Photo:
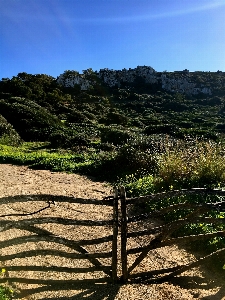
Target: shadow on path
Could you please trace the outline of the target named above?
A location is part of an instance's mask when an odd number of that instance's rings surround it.
[[[0,256],[0,260],[6,269],[5,277],[0,278],[0,283],[7,282],[20,290],[16,298],[20,299],[28,297],[35,299],[35,294],[39,294],[37,299],[46,299],[46,291],[51,299],[90,299],[104,299],[113,300],[117,294],[119,289],[119,285],[113,285],[111,276],[113,267],[102,262],[98,259],[105,258],[112,258],[112,251],[106,251],[111,248],[110,243],[106,250],[102,251],[99,247],[102,243],[107,243],[112,241],[112,235],[100,236],[96,238],[84,239],[76,240],[62,236],[62,230],[55,234],[39,225],[51,224],[87,227],[88,232],[92,226],[112,226],[112,220],[78,220],[74,218],[68,218],[58,217],[51,214],[51,207],[56,202],[61,202],[98,205],[99,206],[107,203],[102,201],[93,199],[85,199],[63,196],[41,195],[19,195],[11,197],[4,197],[0,199],[0,205],[6,205],[6,209],[0,215],[0,232],[5,234],[4,240],[0,241],[0,248],[5,248],[10,247],[14,249],[13,253],[6,251]],[[35,265],[35,257],[45,257],[49,256],[53,258],[50,265]],[[7,209],[8,205],[12,205],[19,203],[22,209],[28,210],[30,212],[8,213]],[[23,235],[12,237],[6,233],[12,229],[25,231],[30,235]],[[74,264],[67,266],[57,266],[57,258],[73,260]],[[38,249],[29,248],[29,243],[34,243],[36,246],[38,242],[45,242],[47,249]],[[85,247],[91,245],[98,245],[95,251],[90,253]],[[82,259],[86,260],[90,263],[83,267],[77,262]],[[38,279],[34,278],[29,278],[29,271],[36,276],[40,271]],[[46,279],[49,272],[54,272],[54,279]],[[26,250],[16,249],[20,245],[27,245]],[[55,249],[48,243],[54,243],[58,245],[60,249]],[[60,248],[61,246],[71,248],[68,252]],[[49,210],[48,216],[42,214],[43,210]],[[23,265],[22,260],[31,259]],[[49,202],[48,207],[42,202]],[[62,278],[65,273],[65,280],[56,278]],[[101,271],[100,275],[93,272]],[[68,278],[68,274],[71,274],[72,279]],[[104,234],[104,229],[98,231]],[[34,206],[26,203],[35,203]],[[93,279],[85,279],[91,277],[92,275]],[[81,279],[77,281],[76,277]],[[50,297],[52,293],[54,298]],[[53,295],[57,294],[57,298]]]

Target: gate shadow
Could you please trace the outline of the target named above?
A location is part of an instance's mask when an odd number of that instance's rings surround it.
[[[1,254],[0,259],[2,265],[6,270],[3,278],[0,278],[0,283],[8,283],[13,287],[18,290],[17,299],[21,299],[46,292],[58,295],[54,298],[52,297],[46,298],[46,295],[38,299],[62,299],[83,299],[84,297],[88,299],[104,299],[113,300],[116,296],[119,289],[119,285],[113,285],[111,275],[113,267],[102,264],[99,258],[111,258],[112,252],[103,252],[89,253],[85,248],[86,245],[93,245],[112,241],[112,236],[105,236],[94,239],[74,241],[61,236],[58,236],[47,230],[34,225],[41,225],[45,223],[57,223],[65,225],[92,226],[111,226],[112,222],[107,220],[100,221],[86,220],[79,220],[66,218],[52,217],[48,217],[41,215],[43,210],[49,209],[55,202],[63,202],[100,205],[105,204],[103,201],[92,199],[85,199],[63,196],[41,195],[19,195],[12,197],[4,197],[0,199],[0,206],[6,204],[21,203],[22,207],[26,207],[26,202],[35,201],[46,201],[49,205],[34,211],[23,213],[10,214],[3,210],[0,216],[0,232],[5,232],[13,228],[28,231],[29,235],[10,238],[10,236],[4,240],[0,242],[0,248],[13,247],[29,242],[35,243],[40,241],[56,243],[68,247],[76,252],[68,252],[54,249],[50,247],[47,249],[29,249],[12,254]],[[73,267],[33,265],[29,261],[26,266],[15,261],[11,266],[10,263],[5,266],[4,262],[19,259],[25,259],[40,256],[47,256],[60,257],[64,259],[86,259],[93,265],[90,267]],[[76,274],[83,273],[85,278],[85,274],[97,271],[102,271],[104,275],[88,279],[72,279],[55,279],[59,273],[59,278],[62,278],[63,274]],[[40,272],[47,275],[40,278],[30,278],[26,275],[20,278],[20,272]],[[54,272],[54,279],[46,279],[48,272]],[[11,272],[16,273],[15,277],[10,274]],[[29,218],[24,217],[29,216]]]

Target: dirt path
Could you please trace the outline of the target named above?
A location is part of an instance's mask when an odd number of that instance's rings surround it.
[[[0,227],[1,231],[0,240],[0,255],[2,267],[6,268],[6,276],[13,279],[13,283],[18,292],[17,299],[96,299],[122,300],[129,299],[148,299],[152,300],[169,299],[179,300],[184,299],[205,299],[218,300],[225,299],[225,286],[208,271],[207,275],[202,269],[196,269],[186,272],[169,282],[158,284],[137,284],[117,285],[92,283],[92,281],[106,278],[107,274],[102,271],[95,271],[76,273],[74,269],[94,266],[88,259],[73,259],[78,250],[60,243],[60,239],[66,239],[71,241],[90,240],[112,234],[111,226],[94,226],[90,227],[79,225],[65,225],[56,223],[44,224],[40,222],[36,226],[31,239],[30,227],[10,228],[10,221],[30,220],[31,223],[38,218],[52,217],[57,218],[66,218],[76,220],[109,220],[112,216],[112,209],[105,205],[86,204],[85,201],[78,203],[71,202],[62,197],[48,208],[43,210],[37,214],[24,216],[18,216],[21,214],[35,212],[45,207],[47,197],[42,194],[74,197],[74,198],[102,200],[104,196],[110,195],[110,187],[103,183],[92,181],[85,177],[74,174],[56,173],[40,170],[31,170],[26,167],[0,164],[0,208]],[[153,250],[135,271],[140,272],[175,266],[190,262],[194,257],[176,246]],[[89,252],[106,252],[111,250],[110,243],[103,243],[99,245],[89,245],[84,248]],[[59,237],[56,242],[53,238],[49,243],[43,239],[35,240],[37,234],[46,235],[46,230]],[[143,241],[137,239],[132,241],[130,246],[142,245]],[[110,265],[110,259],[103,258],[99,261],[104,265]],[[85,285],[83,283],[75,284],[78,280],[91,279],[90,283]],[[2,228],[8,224],[7,231]],[[2,216],[14,213],[14,216]],[[32,257],[29,253],[36,253]]]

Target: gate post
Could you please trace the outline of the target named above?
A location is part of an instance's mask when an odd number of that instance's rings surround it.
[[[117,266],[118,262],[117,255],[117,245],[118,227],[118,190],[115,186],[114,188],[113,203],[113,232],[112,251],[112,277],[113,283],[116,283],[118,278],[117,275]]]
[[[121,252],[122,270],[122,282],[125,283],[127,282],[128,278],[127,258],[127,219],[126,200],[126,195],[125,188],[123,187],[120,188],[121,200]]]

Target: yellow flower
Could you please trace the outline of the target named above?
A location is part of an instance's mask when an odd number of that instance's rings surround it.
[[[4,268],[2,268],[1,272],[4,273],[6,272],[6,269]]]

